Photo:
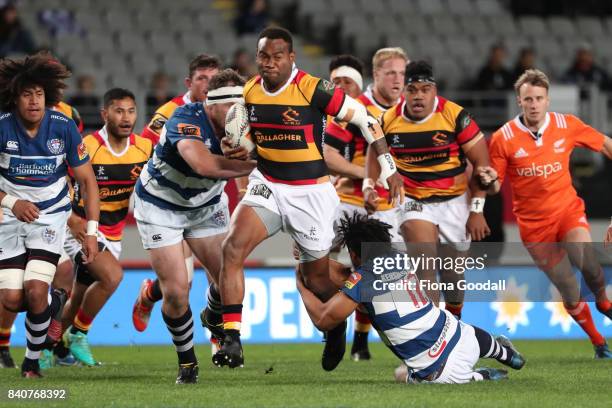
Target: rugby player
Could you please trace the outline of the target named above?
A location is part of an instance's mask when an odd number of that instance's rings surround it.
[[[184,94],[176,97],[157,109],[151,120],[142,132],[142,136],[151,140],[154,146],[158,143],[161,131],[164,125],[178,107],[190,103],[206,101],[210,82],[213,76],[217,74],[222,65],[221,61],[216,57],[205,54],[201,54],[191,61],[188,68],[188,76],[183,80],[188,91]],[[141,332],[146,330],[154,304],[163,298],[158,279],[144,279],[133,307],[132,318],[135,329]],[[193,279],[194,263],[194,258],[188,245],[184,242],[183,246],[186,266],[189,274],[189,282]],[[210,283],[212,281],[208,272],[206,271]]]
[[[469,248],[470,239],[480,240],[490,233],[483,214],[483,206],[486,193],[479,185],[479,179],[474,173],[469,182],[466,173],[467,160],[474,166],[487,166],[489,162],[486,142],[478,126],[467,111],[460,106],[438,95],[432,67],[426,61],[415,61],[407,65],[405,79],[405,101],[386,111],[381,120],[384,133],[403,179],[407,198],[399,213],[400,230],[406,244],[411,252],[433,258],[437,257],[460,256]],[[378,196],[374,182],[378,177],[378,164],[369,156],[367,170],[368,177],[363,184],[366,207],[374,207]],[[456,290],[445,292],[446,309],[459,318],[462,310],[463,292]],[[460,278],[454,270],[439,270],[442,282],[454,282]],[[432,268],[424,268],[418,272],[421,280],[436,281],[436,271]],[[428,290],[428,295],[436,305],[439,300],[439,292]],[[438,249],[438,242],[445,244]]]
[[[398,382],[419,383],[465,383],[484,380],[499,380],[507,377],[507,371],[490,368],[474,368],[479,358],[491,358],[518,371],[524,366],[525,360],[508,339],[502,336],[494,338],[486,331],[458,320],[449,312],[436,307],[421,289],[414,272],[396,269],[386,270],[377,275],[373,269],[373,258],[393,253],[390,248],[391,238],[389,230],[391,226],[378,220],[355,214],[342,220],[340,229],[343,243],[347,245],[354,271],[345,274],[346,280],[341,290],[324,303],[304,285],[302,276],[298,271],[297,286],[312,322],[321,330],[328,330],[344,320],[360,305],[366,308],[374,326],[389,349],[405,363],[394,373]],[[389,248],[362,249],[362,243],[375,243],[388,244]],[[380,286],[380,282],[393,283],[398,287]]]
[[[364,204],[362,189],[362,181],[365,176],[365,160],[368,144],[357,127],[329,116],[325,132],[324,159],[331,173],[339,177],[334,183],[340,200],[334,221],[334,231],[336,238],[340,220],[344,214],[367,213]],[[363,66],[360,60],[350,55],[342,55],[335,58],[330,62],[330,79],[349,96],[364,104],[371,115],[378,118],[386,109],[375,101],[375,95],[395,95],[395,89],[398,82],[400,93],[404,81],[403,77],[407,59],[404,52],[399,48],[386,48],[377,51],[373,59],[374,75],[374,84],[368,88],[368,95],[362,93],[363,83]],[[355,315],[355,330],[350,354],[353,361],[369,360],[371,356],[368,345],[368,334],[371,327],[367,314],[357,308]],[[402,237],[398,234],[397,209],[387,202],[388,193],[383,187],[376,186],[380,199],[372,216],[394,226],[392,230],[392,241],[401,241]],[[340,250],[339,242],[335,238],[330,251],[330,258],[336,261]],[[398,95],[396,103],[401,100]]]
[[[583,201],[577,194],[573,186],[569,169],[570,157],[575,147],[584,147],[605,155],[608,159],[612,159],[612,140],[583,122],[574,115],[549,112],[549,80],[542,71],[530,69],[520,76],[515,84],[518,104],[522,112],[494,133],[490,142],[491,167],[476,169],[485,184],[492,183],[490,190],[498,192],[502,182],[507,177],[512,188],[513,207],[522,240],[538,267],[545,272],[560,293],[566,310],[589,337],[593,345],[596,359],[611,359],[612,355],[604,338],[596,328],[587,303],[581,297],[580,290],[572,269],[572,264],[580,270],[588,287],[595,296],[596,306],[599,312],[612,319],[612,306],[606,294],[604,274],[591,244],[592,240]]]
[[[62,318],[64,333],[63,341],[53,350],[58,362],[63,365],[68,365],[62,361],[68,354],[68,349],[78,361],[87,366],[93,366],[97,363],[91,352],[87,336],[94,319],[115,291],[122,279],[123,273],[119,260],[121,249],[121,241],[129,206],[129,200],[140,172],[152,154],[152,144],[150,140],[132,133],[138,116],[134,94],[128,90],[114,87],[104,94],[101,114],[105,125],[100,130],[84,137],[83,141],[87,148],[96,178],[100,196],[100,220],[98,240],[99,253],[95,261],[85,265],[82,258],[81,244],[85,231],[85,211],[79,184],[75,183],[72,207],[72,214],[69,219],[64,249],[75,267],[76,278],[72,286],[71,295],[64,308]],[[55,364],[50,353],[44,353],[46,358],[40,368],[47,368]]]
[[[189,302],[189,279],[183,256],[182,243],[184,239],[193,252],[209,271],[215,285],[218,281],[221,264],[221,244],[228,228],[229,216],[227,197],[223,191],[228,178],[245,176],[251,172],[255,165],[254,161],[232,160],[222,156],[219,141],[225,134],[225,117],[228,109],[236,102],[243,102],[242,95],[244,80],[229,68],[212,77],[207,101],[187,104],[176,109],[162,129],[160,141],[154,150],[153,157],[144,168],[136,185],[134,214],[144,248],[148,250],[163,293],[162,316],[173,339],[178,358],[179,368],[176,384],[197,383],[199,369],[193,343],[193,320]],[[221,300],[214,285],[208,296],[208,306],[213,313],[216,309],[220,323]]]
[[[257,169],[251,173],[246,194],[233,214],[229,234],[223,245],[223,261],[220,281],[225,337],[220,351],[212,357],[215,365],[242,366],[244,361],[240,339],[240,328],[244,295],[244,261],[259,243],[281,230],[290,234],[300,250],[300,268],[309,287],[324,300],[331,298],[328,255],[333,240],[333,219],[339,200],[330,179],[322,154],[322,144],[327,114],[358,126],[384,169],[380,179],[391,191],[389,201],[397,197],[403,200],[401,182],[376,119],[368,114],[364,106],[345,94],[331,82],[314,77],[296,67],[292,36],[286,29],[277,27],[264,29],[259,35],[256,58],[259,74],[244,86],[244,97],[249,116],[252,138],[256,145]],[[326,334],[326,343],[321,364],[325,370],[333,370],[342,359],[345,349],[346,321]]]
[[[0,368],[16,368],[15,364],[10,352],[10,342],[11,332],[17,313],[12,312],[5,309],[0,301]],[[72,282],[72,275],[71,268],[61,268],[62,258],[60,258],[56,272],[51,286],[54,288],[61,288],[65,290],[69,293]],[[83,123],[79,113],[73,106],[61,101],[50,109],[60,112],[74,121],[79,131],[82,132],[83,128]],[[2,210],[0,207],[0,218],[2,218]]]
[[[5,59],[0,64],[0,163],[0,204],[5,212],[0,225],[3,232],[0,236],[0,295],[4,308],[13,312],[26,311],[27,344],[25,357],[21,367],[22,376],[29,378],[41,377],[38,360],[51,324],[53,331],[61,331],[59,319],[67,294],[61,290],[49,291],[60,255],[70,208],[69,189],[65,178],[68,165],[73,169],[75,178],[81,185],[87,222],[83,242],[84,263],[92,263],[98,252],[96,241],[99,215],[98,190],[86,148],[74,122],[62,114],[51,110],[60,100],[65,79],[71,74],[64,66],[47,54],[40,53],[20,60]]]

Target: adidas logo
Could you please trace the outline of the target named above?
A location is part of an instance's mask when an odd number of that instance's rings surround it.
[[[526,151],[521,147],[515,154],[514,157],[516,158],[520,158],[527,157],[528,155]]]

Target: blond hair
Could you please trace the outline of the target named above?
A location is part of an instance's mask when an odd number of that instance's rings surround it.
[[[380,66],[387,60],[394,58],[399,58],[403,59],[408,64],[408,58],[404,50],[400,47],[388,47],[377,50],[372,59],[372,67],[374,70],[381,67]]]
[[[518,78],[514,85],[514,88],[518,96],[519,95],[521,86],[527,83],[533,86],[544,87],[548,92],[550,85],[550,81],[545,73],[537,69],[528,69]]]

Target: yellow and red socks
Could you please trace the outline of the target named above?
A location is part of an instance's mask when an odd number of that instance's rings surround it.
[[[232,335],[240,333],[242,316],[242,312],[243,304],[236,304],[232,305],[223,305],[223,327],[226,334],[232,334]]]
[[[445,305],[445,309],[455,316],[459,320],[461,319],[461,315],[463,306],[462,302],[457,303],[453,302],[446,302]]]
[[[584,301],[580,301],[577,306],[573,308],[569,308],[565,305],[566,310],[571,317],[576,321],[589,337],[592,344],[596,346],[600,346],[606,343],[605,339],[597,330],[593,321],[588,304]]]
[[[0,327],[0,349],[5,348],[9,348],[10,344],[11,331],[11,327],[8,328]]]
[[[163,296],[158,279],[155,279],[152,284],[147,286],[144,294],[147,299],[148,300],[152,303],[154,303],[162,299],[164,297]]]
[[[74,334],[79,331],[87,334],[93,322],[94,318],[90,316],[81,309],[83,308],[79,308],[72,325],[71,332]]]
[[[181,316],[177,318],[173,318],[167,315],[162,310],[162,317],[171,335],[177,353],[179,365],[198,363],[195,355],[193,337],[193,319],[191,309],[188,307],[185,313]]]
[[[367,333],[370,331],[371,327],[371,321],[368,314],[360,311],[361,310],[356,310],[355,313],[355,332]]]

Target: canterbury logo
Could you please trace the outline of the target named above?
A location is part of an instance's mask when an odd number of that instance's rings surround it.
[[[439,146],[444,145],[448,143],[448,136],[440,132],[437,132],[432,138],[433,143],[435,146]]]
[[[290,107],[286,110],[286,111],[282,113],[283,122],[286,124],[291,125],[296,125],[300,123],[299,120],[300,113]]]
[[[544,177],[545,180],[549,176],[562,170],[562,164],[559,162],[553,162],[555,163],[536,166],[533,162],[530,167],[517,168],[516,171],[519,176],[528,177]]]

